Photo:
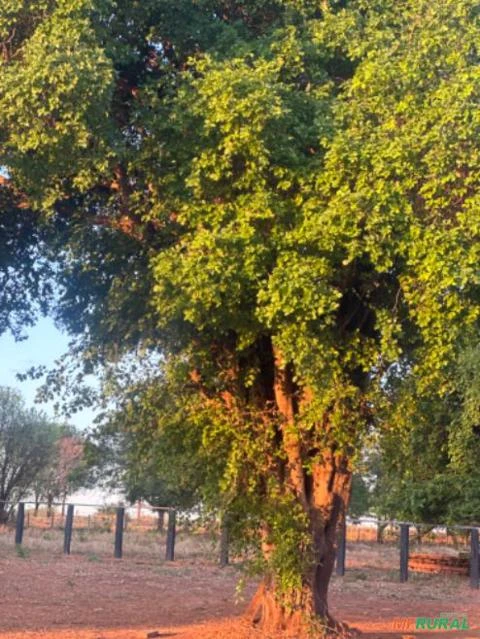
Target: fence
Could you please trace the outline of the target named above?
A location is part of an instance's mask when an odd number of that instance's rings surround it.
[[[152,517],[141,517],[139,512],[136,519],[127,517],[127,509],[122,506],[106,508],[98,504],[66,504],[41,502],[51,510],[48,515],[35,516],[32,509],[27,509],[28,504],[38,506],[35,502],[23,501],[16,505],[14,522],[15,530],[14,542],[17,548],[21,547],[24,541],[24,533],[26,528],[38,528],[42,530],[53,528],[55,524],[63,530],[63,553],[68,556],[71,552],[74,527],[78,531],[96,529],[105,532],[113,532],[113,556],[117,559],[121,559],[124,554],[124,534],[128,529],[137,532],[151,529]],[[168,517],[166,529],[164,555],[166,561],[171,562],[175,561],[175,550],[178,528],[177,509],[168,507],[152,507],[144,505],[144,510],[156,513],[165,513]],[[229,563],[228,548],[229,537],[227,528],[223,525],[220,532],[220,547],[218,560],[221,566],[225,566]],[[97,508],[96,515],[82,515],[77,512],[81,508]],[[53,507],[62,507],[62,514],[56,513]],[[15,504],[9,504],[11,512],[15,509]]]
[[[413,525],[418,529],[427,525],[410,522],[400,522],[392,521],[388,522],[377,520],[373,523],[375,523],[379,532],[387,526],[392,527],[397,527],[399,531],[399,579],[401,583],[407,582],[409,577],[410,535],[410,530]],[[469,553],[469,566],[470,586],[478,590],[480,583],[480,563],[479,540],[479,528],[471,526],[451,526],[447,527],[443,525],[432,524],[428,527],[432,530],[441,528],[452,531],[459,531],[464,534],[468,533],[470,550]],[[336,564],[336,574],[339,576],[344,576],[346,568],[347,543],[352,536],[351,534],[352,528],[344,524],[339,533]],[[377,540],[379,535],[377,531]]]
[[[410,531],[413,526],[419,531],[427,525],[410,522],[383,521],[370,519],[368,527],[361,527],[351,521],[339,531],[336,565],[336,575],[341,576],[345,575],[347,551],[349,543],[361,541],[398,541],[399,553],[399,581],[403,583],[409,580]],[[446,540],[448,544],[448,530],[453,538],[453,530],[468,539],[469,553],[468,562],[471,587],[478,589],[480,584],[479,528],[470,526],[446,526],[432,524],[428,526],[431,537],[430,541],[438,544],[440,540],[438,530],[442,528],[447,531]],[[77,520],[81,528],[90,527],[97,517],[103,522],[104,530],[110,531],[110,515],[103,514],[97,515],[92,518],[76,514],[75,507],[88,507],[103,508],[97,504],[67,504],[65,513],[60,520],[63,530],[63,553],[69,556],[71,552],[74,523]],[[134,527],[133,521],[127,522],[126,509],[121,506],[114,508],[114,525],[113,554],[116,559],[121,559],[124,554],[124,533],[127,526]],[[148,507],[149,510],[169,514],[165,542],[165,560],[171,562],[175,560],[175,548],[177,533],[177,510],[173,508],[158,508]],[[25,506],[34,502],[20,502],[17,506],[15,522],[15,546],[20,547],[23,542],[25,525],[29,523],[29,515],[31,511],[26,510]],[[218,562],[223,567],[229,564],[229,530],[228,519],[224,519],[220,533],[220,545]],[[137,519],[137,525],[140,529],[144,527],[139,513]],[[50,520],[52,527],[56,515],[52,513]],[[50,506],[66,506],[61,504],[50,504]],[[108,529],[104,526],[108,522]]]

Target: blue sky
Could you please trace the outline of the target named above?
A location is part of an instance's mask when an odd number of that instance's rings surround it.
[[[10,334],[4,334],[0,336],[0,385],[14,387],[21,392],[28,406],[34,405],[36,390],[42,382],[33,380],[21,382],[16,379],[16,374],[24,372],[32,366],[43,365],[52,366],[57,358],[67,350],[69,338],[57,329],[50,318],[43,318],[32,328],[27,331],[28,339],[17,343]],[[80,428],[86,428],[92,423],[93,413],[89,410],[85,410],[72,416],[67,420]],[[49,403],[37,405],[53,418],[54,414],[53,406]]]

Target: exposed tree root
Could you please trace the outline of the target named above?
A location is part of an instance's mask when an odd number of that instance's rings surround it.
[[[288,609],[280,604],[271,589],[262,584],[257,591],[250,604],[247,611],[247,617],[249,622],[260,631],[262,636],[266,639],[276,639],[280,638],[299,639],[352,639],[359,636],[360,632],[344,623],[337,621],[329,614],[322,617],[312,612],[312,607],[307,597],[302,603],[305,604],[295,609]]]

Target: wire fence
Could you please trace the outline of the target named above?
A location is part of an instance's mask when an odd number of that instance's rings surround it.
[[[73,504],[75,508],[75,529],[89,531],[110,531],[114,530],[117,507],[107,506],[101,506],[97,504]],[[68,504],[51,503],[42,508],[28,508],[29,505],[34,507],[34,502],[22,502],[25,506],[25,520],[24,529],[34,528],[44,530],[63,529],[66,523]],[[129,530],[141,532],[146,532],[155,530],[164,531],[168,518],[168,512],[173,509],[167,507],[161,508],[146,507],[144,504],[141,509],[141,514],[132,514],[129,509],[125,509],[124,524],[124,530]],[[8,521],[13,524],[16,518],[15,509]],[[85,512],[88,508],[92,512]]]
[[[1,502],[8,510],[8,521],[3,521],[3,531],[7,536],[10,530],[14,533],[14,544],[18,551],[31,548],[55,551],[62,540],[64,554],[69,555],[72,550],[96,556],[100,554],[112,553],[115,558],[121,559],[126,551],[132,554],[150,557],[154,554],[170,562],[178,557],[183,559],[214,555],[221,565],[228,564],[228,533],[216,522],[208,527],[199,525],[198,514],[192,511],[184,512],[171,507],[154,507],[144,503],[131,507],[81,503],[37,502],[25,500],[19,503]],[[192,529],[195,529],[195,540],[192,544]]]
[[[227,518],[215,524],[213,537],[204,531],[204,538],[208,538],[209,550],[187,547],[186,539],[192,516],[170,507],[154,507],[141,503],[132,508],[94,504],[72,504],[25,501],[17,504],[3,502],[9,509],[11,515],[6,529],[14,529],[14,543],[18,550],[23,547],[26,530],[32,542],[34,532],[42,534],[44,540],[60,543],[58,534],[63,541],[63,553],[68,556],[73,549],[89,547],[111,552],[116,559],[121,559],[126,552],[140,551],[144,556],[163,555],[164,561],[173,562],[177,558],[192,558],[214,553],[215,559],[222,567],[230,563],[230,532]],[[374,545],[382,551],[369,554],[368,548],[363,554],[363,562],[373,570],[397,563],[398,577],[401,583],[407,582],[411,572],[441,573],[469,576],[471,588],[479,588],[480,573],[479,528],[475,526],[434,524],[377,519],[369,517],[358,520],[349,518],[338,534],[336,569],[337,576],[342,577],[356,562],[349,563],[350,550],[357,546],[355,554],[357,562],[360,545]],[[177,552],[177,541],[185,532],[179,556]],[[46,537],[55,531],[57,536],[54,540]],[[89,533],[99,533],[94,542]],[[99,546],[99,536],[106,540]]]
[[[348,568],[347,549],[356,543],[368,544],[373,542],[387,546],[393,546],[398,550],[397,557],[398,575],[401,583],[408,581],[411,572],[446,574],[468,576],[472,588],[479,588],[480,576],[479,528],[475,526],[435,524],[389,520],[387,521],[371,518],[362,521],[348,520],[339,533],[336,567],[336,574],[343,577]],[[371,558],[376,563],[370,568],[379,569],[378,553]],[[391,560],[391,554],[387,551],[381,554],[387,554]]]

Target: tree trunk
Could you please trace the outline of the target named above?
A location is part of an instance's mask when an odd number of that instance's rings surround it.
[[[324,464],[312,469],[312,493],[310,501],[309,514],[310,529],[313,558],[302,577],[303,586],[299,591],[280,594],[273,577],[264,579],[250,605],[247,613],[252,623],[266,635],[273,635],[282,632],[288,637],[294,638],[341,634],[346,636],[353,633],[347,626],[334,620],[329,611],[328,602],[328,589],[335,562],[337,545],[348,502],[351,482],[351,473],[347,470],[344,460],[335,460],[334,456],[326,454]],[[267,559],[273,549],[265,543],[263,551]]]
[[[383,522],[379,522],[377,524],[377,528],[376,541],[379,545],[384,543],[384,534],[386,529],[388,525],[388,523]]]
[[[434,526],[424,525],[420,524],[416,526],[415,527],[417,532],[415,540],[415,542],[419,545],[423,544],[424,536],[430,533],[434,528]]]
[[[248,610],[249,619],[266,635],[275,636],[280,632],[297,639],[304,637],[351,634],[344,625],[337,623],[330,614],[328,606],[328,588],[334,566],[339,532],[344,521],[350,496],[352,473],[347,459],[344,454],[339,453],[333,437],[330,437],[328,412],[325,413],[323,422],[313,425],[313,429],[321,433],[326,443],[321,451],[316,447],[314,436],[310,443],[305,437],[301,438],[296,427],[296,418],[303,405],[311,402],[312,394],[308,389],[300,389],[295,382],[293,370],[283,363],[281,354],[273,348],[273,385],[276,413],[280,418],[277,440],[280,454],[285,460],[279,479],[285,494],[289,494],[300,507],[307,519],[310,548],[304,552],[304,567],[298,590],[284,591],[275,581],[276,577],[267,575],[254,597]],[[262,534],[262,549],[266,562],[275,551],[269,539],[267,523]]]
[[[51,517],[53,513],[53,495],[49,494],[48,493],[47,500],[47,517]]]
[[[165,511],[163,510],[158,510],[157,530],[160,532],[163,532],[165,527]]]
[[[0,504],[0,525],[4,525],[8,522],[9,516],[9,512],[5,504],[1,503]]]

